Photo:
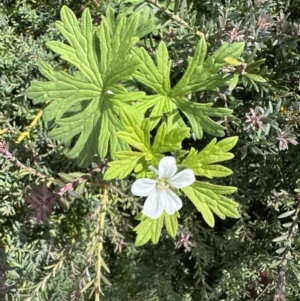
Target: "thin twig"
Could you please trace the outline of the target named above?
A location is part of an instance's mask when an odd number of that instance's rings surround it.
[[[43,179],[48,179],[52,181],[57,181],[52,177],[50,177],[39,172],[32,168],[25,165],[18,160],[13,154],[8,151],[7,146],[5,142],[0,142],[0,154],[2,153],[8,160],[15,164],[22,169],[26,170],[29,174],[35,175]]]
[[[146,2],[147,2],[154,6],[174,20],[188,29],[194,32],[200,37],[202,38],[203,36],[205,39],[205,34],[190,26],[190,25],[177,15],[176,15],[172,12],[163,6],[159,4],[157,0],[146,0]]]
[[[298,233],[298,217],[300,210],[300,195],[298,194],[297,193],[298,201],[297,207],[295,213],[295,218],[293,221],[287,237],[287,245],[283,254],[282,260],[281,263],[281,270],[280,270],[278,279],[277,284],[275,290],[274,300],[279,300],[278,297],[280,293],[284,291],[285,277],[285,268],[288,262],[291,258],[291,252],[290,252],[292,247],[293,237],[295,235]]]
[[[112,184],[109,188],[116,191],[119,194],[123,197],[125,197],[128,201],[132,203],[136,206],[141,209],[144,207],[133,200],[135,199],[124,193],[114,186]]]
[[[96,281],[95,286],[96,284],[95,297],[95,301],[100,301],[100,296],[101,290],[100,286],[101,280],[101,274],[102,260],[101,253],[103,249],[103,238],[102,240],[103,235],[104,225],[104,221],[106,213],[106,209],[108,201],[108,194],[109,188],[107,185],[105,188],[104,186],[104,191],[102,199],[101,207],[101,211],[99,219],[99,234],[101,238],[102,239],[99,238],[97,253],[97,266],[96,275],[97,273]]]
[[[266,286],[260,294],[256,297],[255,301],[256,301],[264,294],[267,289],[268,289],[269,285],[266,285]]]

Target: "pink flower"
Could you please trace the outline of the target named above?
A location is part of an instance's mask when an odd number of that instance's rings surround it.
[[[177,243],[175,244],[175,248],[180,248],[182,246],[184,247],[185,251],[186,252],[191,250],[192,249],[190,248],[195,246],[194,243],[189,240],[191,235],[190,233],[189,233],[185,235],[184,233],[180,233],[178,239]]]
[[[267,28],[273,25],[274,22],[272,21],[270,16],[265,14],[266,13],[263,13],[259,15],[258,19],[257,24],[259,28]]]
[[[239,32],[239,25],[241,24],[233,23],[234,26],[232,30],[227,33],[226,32],[226,36],[230,39],[229,40],[231,43],[235,41],[239,42],[239,41],[243,40],[243,39],[245,35],[243,34],[243,30],[240,30]]]
[[[279,150],[284,150],[288,149],[288,143],[290,143],[294,145],[297,145],[298,143],[296,139],[298,139],[290,133],[290,131],[286,130],[288,131],[284,131],[280,133],[282,134],[277,137],[277,138],[279,141]]]
[[[253,128],[253,127],[257,126],[263,131],[265,131],[265,128],[263,124],[262,120],[268,116],[268,112],[267,112],[263,114],[259,115],[258,108],[259,107],[255,107],[255,109],[250,108],[251,114],[246,114],[247,119],[246,120],[245,122],[248,123],[248,124],[245,129],[248,130],[249,128]]]

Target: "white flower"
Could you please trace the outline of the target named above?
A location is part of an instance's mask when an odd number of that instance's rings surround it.
[[[157,179],[151,179],[145,178],[136,180],[132,186],[131,192],[135,195],[144,197],[147,196],[143,210],[144,215],[153,219],[158,219],[162,214],[164,210],[169,216],[173,214],[182,207],[182,201],[169,187],[177,188],[184,188],[190,186],[195,180],[194,172],[190,169],[186,169],[176,174],[177,169],[176,162],[174,157],[163,157],[159,164],[158,170],[153,167],[149,168],[157,175]]]

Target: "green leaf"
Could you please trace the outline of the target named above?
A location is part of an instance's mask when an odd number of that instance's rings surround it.
[[[108,163],[109,169],[105,172],[104,176],[104,180],[108,180],[115,179],[117,178],[122,179],[129,175],[135,168],[140,160],[144,155],[143,153],[133,152],[128,151],[130,152],[118,152],[116,156],[117,156],[118,160],[114,161]]]
[[[274,242],[279,242],[285,240],[286,240],[286,239],[288,236],[288,234],[287,234],[280,236],[272,240]]]
[[[256,74],[251,74],[246,72],[242,75],[244,76],[251,80],[255,82],[258,82],[262,83],[267,81],[261,76]]]
[[[278,254],[279,254],[283,253],[286,249],[286,247],[284,247],[277,249],[275,252]]]
[[[135,59],[140,62],[139,69],[134,73],[134,77],[139,81],[151,88],[156,92],[162,95],[167,95],[170,90],[171,91],[169,73],[170,75],[171,62],[169,59],[168,51],[165,43],[161,42],[158,47],[156,53],[156,58],[157,66],[156,66],[147,52],[144,48],[133,48],[132,54]]]
[[[241,65],[241,62],[236,59],[232,57],[226,57],[224,60],[226,63],[232,66],[237,66]]]
[[[76,177],[69,175],[71,174],[62,173],[58,173],[59,177],[66,183],[68,183],[72,182],[76,180]]]
[[[135,33],[139,22],[138,14],[133,14],[128,18],[119,15],[115,21],[112,9],[108,8],[106,12],[107,17],[103,16],[99,30],[94,30],[91,17],[88,8],[82,14],[80,24],[72,11],[65,6],[61,10],[61,20],[55,24],[70,45],[59,42],[48,42],[47,45],[54,51],[60,54],[62,58],[78,69],[72,76],[67,72],[58,70],[43,61],[39,61],[39,70],[49,81],[44,82],[33,81],[26,93],[28,97],[33,99],[35,104],[52,100],[45,110],[44,117],[46,121],[55,120],[56,127],[50,132],[50,136],[67,144],[74,138],[77,140],[68,154],[69,158],[77,158],[78,164],[84,167],[89,165],[93,157],[96,153],[103,159],[109,151],[113,159],[117,151],[124,151],[129,150],[128,144],[116,135],[123,127],[118,117],[122,112],[129,112],[138,118],[138,112],[127,102],[138,100],[144,93],[139,92],[127,94],[127,89],[117,87],[122,80],[129,79],[138,67],[139,63],[132,58],[130,51],[138,40]]]
[[[149,119],[144,119],[141,123],[133,115],[121,113],[121,119],[125,129],[125,131],[120,131],[117,135],[133,147],[141,151],[142,152],[118,152],[116,156],[118,160],[110,162],[108,165],[109,167],[104,176],[104,180],[110,180],[116,178],[123,178],[130,174],[133,170],[136,174],[137,178],[144,177],[150,174],[148,168],[150,164],[157,166],[160,160],[163,156],[162,153],[179,150],[182,148],[181,143],[184,138],[189,136],[189,129],[185,127],[173,129],[169,132],[167,124],[163,122],[158,128],[152,147],[150,144],[150,123]]]
[[[239,213],[237,209],[238,203],[235,202],[224,196],[224,195],[232,193],[236,191],[236,187],[215,185],[207,183],[201,182],[196,181],[193,185],[186,188],[181,189],[192,202],[197,209],[202,215],[207,224],[212,227],[214,226],[214,217],[212,213],[213,212],[222,219],[225,219],[226,217],[239,218]]]
[[[70,173],[69,174],[69,175],[77,179],[82,177],[87,175],[89,175],[81,172],[72,172]]]
[[[253,62],[248,64],[246,68],[246,72],[249,73],[255,73],[252,71],[257,70],[257,68],[260,69],[260,65],[265,63],[266,58],[265,60],[265,58],[257,61],[255,61]],[[247,61],[244,62],[247,63]]]
[[[140,246],[145,244],[146,243],[151,239],[151,240],[155,245],[158,241],[161,233],[163,222],[164,215],[161,215],[161,217],[155,220],[152,219],[144,216],[144,217],[139,218],[142,220],[140,224],[136,227],[135,227],[134,231],[137,232],[137,235],[135,243],[136,246]]]
[[[291,222],[287,223],[285,223],[281,225],[285,228],[290,228],[291,227],[293,223]]]
[[[228,160],[232,159],[234,156],[233,154],[228,152],[228,150],[232,149],[237,142],[238,137],[230,137],[222,140],[217,143],[217,139],[215,138],[201,151],[199,153],[192,147],[190,151],[186,158],[182,161],[181,165],[185,167],[193,169],[195,175],[197,175],[209,178],[218,177],[224,177],[232,174],[232,171],[230,169],[220,165],[211,165],[211,164]]]
[[[222,117],[226,115],[230,115],[232,111],[226,108],[218,108],[212,107],[213,103],[198,104],[200,103],[187,102],[187,100],[182,98],[177,98],[173,100],[179,110],[180,109],[189,121],[192,128],[197,139],[202,138],[203,134],[203,130],[211,135],[220,137],[224,135],[224,131],[225,127],[222,126],[211,119],[210,117]]]
[[[276,261],[275,261],[270,265],[270,269],[275,267],[281,264],[282,261],[280,260]]]
[[[163,224],[163,219],[164,215],[162,214],[159,219],[154,220],[152,228],[152,233],[151,240],[153,244],[157,244],[159,240],[160,237]]]
[[[183,128],[177,128],[172,130],[168,132],[168,128],[166,123],[162,123],[158,129],[154,139],[153,145],[152,145],[151,149],[153,153],[161,153],[173,151],[182,149],[181,148],[181,143],[183,139],[188,137],[189,135],[189,129],[185,127]]]
[[[143,221],[134,229],[137,233],[137,236],[135,241],[135,245],[138,246],[144,245],[146,243],[151,239],[152,235],[151,229],[152,225],[152,221],[149,219],[147,219]]]
[[[172,90],[171,94],[173,97],[180,96],[190,93],[191,93],[192,89],[196,91],[200,82],[205,80],[208,78],[206,77],[202,77],[201,80],[198,80],[195,89],[195,85],[191,85],[191,78],[196,74],[201,73],[205,73],[205,70],[203,70],[203,66],[205,57],[207,52],[207,46],[205,40],[206,39],[200,39],[200,40],[196,47],[194,57],[188,59],[188,65],[182,77],[175,86]]]
[[[194,168],[193,171],[194,169],[195,174],[204,176],[208,178],[219,177],[224,177],[228,176],[232,174],[232,172],[230,169],[220,165],[204,165],[203,167],[199,166]]]
[[[149,119],[144,119],[141,125],[139,121],[139,120],[134,117],[134,115],[129,114],[125,114],[121,111],[120,117],[125,130],[126,131],[120,131],[117,135],[123,140],[137,149],[147,154],[150,150],[150,124]]]
[[[103,281],[106,285],[111,286],[112,285],[108,279],[101,273],[100,275],[101,279],[102,281],[103,279]]]
[[[244,46],[243,42],[229,45],[225,44],[211,57],[205,61],[207,47],[205,39],[201,39],[197,45],[194,57],[188,59],[188,66],[182,77],[175,86],[171,90],[170,83],[170,68],[171,64],[165,43],[161,41],[156,52],[156,65],[145,49],[139,48],[133,48],[132,54],[136,61],[140,63],[138,70],[134,73],[133,77],[154,91],[155,95],[147,95],[141,98],[134,107],[140,112],[145,114],[148,109],[150,112],[150,126],[152,130],[158,124],[160,120],[167,116],[168,120],[168,128],[171,129],[184,126],[184,122],[179,112],[185,115],[197,138],[203,137],[203,130],[212,135],[217,136],[224,136],[224,127],[214,121],[211,117],[223,117],[232,113],[230,109],[212,107],[213,103],[207,103],[201,104],[188,101],[186,96],[197,91],[212,90],[218,90],[218,86],[231,85],[231,80],[223,77],[223,75],[218,74],[219,68],[227,64],[223,59],[229,56],[237,57],[241,54]]]
[[[217,143],[216,147],[218,147],[221,153],[222,152],[227,152],[233,148],[236,144],[238,140],[238,136],[234,136],[227,138],[223,139]]]
[[[172,215],[169,215],[165,213],[164,215],[165,219],[165,223],[166,229],[168,233],[171,237],[175,237],[177,233],[178,223],[178,221],[176,213]]]
[[[293,214],[296,210],[294,209],[292,210],[291,210],[279,215],[278,218],[279,219],[287,217]]]
[[[90,285],[93,285],[95,280],[93,279],[87,283],[81,291],[83,293],[90,287],[92,286]]]
[[[238,83],[239,79],[239,75],[237,74],[235,74],[232,79],[231,84],[230,82],[229,89],[230,91],[234,90]]]
[[[226,61],[227,57],[236,58],[240,57],[243,51],[245,46],[244,42],[230,44],[226,42],[218,49],[216,51],[210,58],[206,60],[205,65],[205,67],[209,69],[211,73],[216,73],[219,69],[228,65]]]

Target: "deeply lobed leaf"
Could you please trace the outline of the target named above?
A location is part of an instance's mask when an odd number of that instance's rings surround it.
[[[225,219],[227,215],[227,217],[237,218],[240,216],[238,210],[237,211],[238,204],[230,199],[222,195],[224,195],[233,193],[238,189],[234,187],[215,185],[203,182],[196,181],[193,185],[182,189],[182,190],[186,195],[192,202],[197,209],[202,215],[204,219],[209,226],[214,227],[215,220],[212,211],[222,219]]]
[[[157,166],[159,161],[163,157],[162,153],[179,150],[181,149],[181,143],[183,139],[189,136],[189,131],[187,127],[168,130],[167,123],[162,123],[158,129],[152,145],[152,147],[150,141],[150,119],[145,119],[140,123],[134,116],[121,113],[121,118],[125,131],[119,131],[117,136],[141,152],[129,152],[123,151],[116,154],[118,160],[108,163],[109,168],[105,174],[103,179],[123,178],[129,175],[134,170],[138,177],[143,177],[149,174],[148,169],[150,164]]]
[[[217,142],[215,137],[202,151],[198,152],[192,147],[190,151],[186,158],[182,162],[183,167],[192,168],[196,175],[205,177],[209,178],[216,177],[224,177],[232,174],[232,171],[229,169],[220,165],[211,165],[211,164],[228,160],[232,159],[234,156],[233,154],[228,152],[228,150],[232,149],[235,145],[237,143],[238,137],[230,137]]]
[[[51,42],[47,44],[52,50],[60,54],[62,58],[79,69],[71,75],[63,71],[58,71],[40,60],[39,67],[40,71],[49,81],[45,82],[33,81],[31,86],[27,90],[27,96],[33,99],[35,103],[51,100],[51,104],[46,108],[44,117],[46,121],[54,119],[57,127],[51,131],[50,136],[55,139],[60,139],[65,143],[69,143],[74,137],[77,141],[68,155],[71,158],[77,158],[79,165],[86,166],[90,164],[92,157],[96,154],[103,158],[107,155],[110,147],[110,154],[114,158],[117,151],[129,150],[128,144],[116,136],[117,132],[124,129],[118,117],[122,111],[129,111],[133,116],[138,116],[137,110],[127,103],[135,100],[145,93],[140,92],[127,94],[125,87],[121,89],[116,86],[121,81],[129,78],[139,65],[132,57],[129,52],[139,38],[135,34],[138,24],[138,15],[134,14],[127,19],[123,16],[118,16],[115,21],[112,11],[109,7],[106,13],[107,17],[103,17],[99,30],[93,30],[91,17],[87,8],[83,13],[80,24],[72,11],[64,6],[61,11],[61,21],[57,22],[57,27],[67,40],[69,45],[59,42]]]
[[[230,55],[233,57],[239,57],[243,51],[244,43],[237,43],[230,45],[226,43],[219,48],[210,58],[204,61],[207,52],[207,48],[205,40],[201,39],[196,48],[194,57],[188,59],[188,67],[179,82],[172,89],[170,86],[170,61],[165,43],[161,42],[156,52],[156,65],[145,49],[135,48],[131,51],[136,60],[140,62],[140,66],[133,76],[139,81],[153,90],[156,94],[144,97],[137,103],[136,108],[143,113],[150,109],[151,130],[155,127],[165,114],[168,116],[170,128],[184,126],[184,122],[179,113],[180,110],[187,118],[197,138],[203,137],[203,130],[214,136],[223,136],[225,128],[211,119],[211,117],[223,117],[232,113],[232,111],[226,108],[213,108],[211,103],[200,104],[189,101],[186,96],[197,91],[212,90],[218,90],[219,86],[230,85],[232,81],[217,73],[221,67],[229,65],[224,59]]]

